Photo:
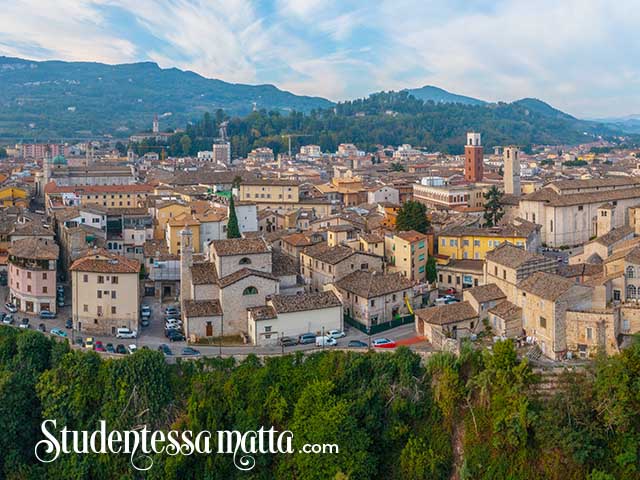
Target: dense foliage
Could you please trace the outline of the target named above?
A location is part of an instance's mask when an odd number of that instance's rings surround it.
[[[489,227],[497,226],[504,215],[504,209],[502,203],[503,192],[494,185],[487,191],[483,195],[486,201],[484,205],[484,212],[483,216],[486,226]]]
[[[418,356],[403,347],[394,353],[348,353],[336,351],[308,355],[289,355],[260,361],[253,356],[238,364],[231,359],[213,359],[168,365],[160,353],[146,350],[121,359],[103,360],[96,354],[68,350],[68,346],[34,331],[21,332],[7,327],[0,329],[0,476],[9,479],[80,479],[143,478],[130,467],[128,455],[63,455],[53,463],[39,464],[32,453],[36,442],[42,439],[40,421],[51,418],[73,430],[95,430],[99,419],[106,420],[109,428],[124,430],[145,424],[151,429],[208,430],[255,430],[262,426],[293,430],[295,451],[304,443],[338,443],[339,454],[311,455],[298,454],[257,455],[255,468],[248,474],[237,470],[230,455],[157,456],[144,478],[189,479],[195,478],[310,479],[448,479],[454,470],[464,479],[636,479],[640,474],[638,447],[640,443],[640,342],[616,357],[599,359],[592,370],[560,376],[557,394],[546,400],[536,394],[536,379],[527,363],[518,361],[511,342],[496,343],[491,354],[464,348],[461,355],[435,354],[424,365]]]
[[[423,203],[416,201],[408,201],[403,203],[397,214],[396,221],[396,231],[407,231],[414,230],[421,233],[427,233],[430,223],[427,217],[427,208]]]

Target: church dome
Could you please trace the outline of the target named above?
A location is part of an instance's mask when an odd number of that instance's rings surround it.
[[[58,155],[53,158],[52,163],[55,165],[67,165],[67,161],[65,157],[62,155]]]

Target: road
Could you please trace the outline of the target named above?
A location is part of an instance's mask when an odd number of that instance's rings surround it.
[[[257,347],[250,345],[219,346],[215,345],[190,345],[186,342],[170,342],[164,335],[164,310],[170,303],[160,304],[157,299],[150,297],[144,297],[143,303],[149,305],[152,310],[150,325],[139,329],[138,339],[123,340],[110,336],[91,335],[94,340],[102,341],[104,345],[111,343],[115,346],[121,344],[125,346],[135,344],[137,348],[147,348],[155,350],[162,344],[168,344],[175,356],[181,356],[182,349],[187,346],[191,346],[199,351],[202,356],[211,357],[220,355],[227,356],[256,354],[257,355],[277,355],[301,351],[317,351],[317,347],[313,344],[291,346],[283,348],[279,346]],[[368,344],[375,338],[387,338],[404,343],[410,344],[410,348],[418,350],[430,350],[430,344],[417,340],[413,324],[408,324],[387,331],[380,334],[369,337],[364,333],[355,328],[345,326],[346,337],[338,339],[338,347],[346,346],[350,340],[359,340]],[[47,334],[54,328],[63,329],[67,334],[69,339],[73,344],[79,338],[84,339],[90,335],[81,335],[75,330],[65,328],[65,320],[71,317],[70,292],[66,287],[66,305],[59,309],[56,319],[41,319],[36,315],[19,312],[13,314],[15,321],[12,327],[17,328],[22,318],[30,318],[30,329],[37,329],[39,324],[44,324]],[[0,298],[5,299],[0,309],[3,313],[7,313],[4,303],[8,294],[8,287],[0,287]]]

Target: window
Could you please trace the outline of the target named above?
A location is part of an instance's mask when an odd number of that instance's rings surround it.
[[[45,280],[47,280],[47,274],[45,271],[42,275],[42,279]]]
[[[446,246],[446,240],[447,239],[443,238],[441,240],[441,246]]]
[[[27,279],[31,279],[32,277],[31,278],[31,273],[29,270],[27,273]]]
[[[547,327],[547,322],[545,318],[544,317],[540,317],[539,319],[540,327],[546,329]]]
[[[118,284],[118,276],[112,276],[111,279],[111,283],[114,284]]]
[[[272,330],[272,326],[265,326],[264,329],[265,332],[271,332]]]
[[[111,297],[112,299],[116,299],[116,291],[114,290],[112,291],[111,292]]]
[[[86,304],[83,305],[83,310],[84,312],[88,312],[88,305]]]
[[[581,205],[579,206],[578,207],[578,211],[583,211],[583,206]]]
[[[257,288],[253,286],[248,286],[250,287],[245,288],[243,292],[243,294],[244,296],[249,295],[257,295],[258,293],[258,292]]]
[[[104,282],[104,277],[101,275],[99,275],[97,281],[98,284],[103,284]]]
[[[498,267],[496,266],[494,266],[494,275],[497,276],[498,274]]]
[[[626,270],[627,276],[627,278],[631,278],[630,279],[634,278],[635,274],[635,270],[633,266],[628,266]]]
[[[97,298],[100,299],[102,298],[102,292],[103,291],[99,290],[97,292]]]
[[[240,265],[244,265],[251,264],[252,263],[250,259],[248,257],[244,257],[240,259],[239,263]]]
[[[550,232],[553,232],[553,220],[550,220]]]
[[[111,314],[116,314],[116,306],[112,306],[111,309]]]
[[[450,246],[457,246],[457,239],[450,239]]]
[[[464,239],[463,242],[463,246],[469,246],[469,241],[468,239]]]
[[[474,240],[474,246],[479,247],[480,245],[480,240]]]
[[[32,290],[31,285],[27,285],[27,292],[31,292]]]
[[[370,302],[370,306],[373,307],[375,307],[375,300],[372,299]]]
[[[45,294],[48,293],[48,289],[47,286],[43,286],[42,288],[42,292]]]
[[[425,247],[425,243],[424,240],[422,241],[420,241],[418,245],[418,248],[423,248]]]
[[[635,299],[637,291],[635,286],[633,285],[628,285],[627,290],[627,299]]]
[[[593,338],[593,332],[591,327],[587,327],[586,330],[586,337],[588,340],[592,340]]]
[[[613,299],[616,301],[620,301],[621,297],[620,290],[616,289],[614,290],[613,291]]]
[[[419,261],[423,261],[425,260],[425,256],[424,254],[420,254],[418,258]]]
[[[97,314],[98,316],[102,316],[103,312],[102,306],[97,306]]]

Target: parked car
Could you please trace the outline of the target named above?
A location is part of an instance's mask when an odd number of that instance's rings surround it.
[[[148,327],[150,324],[150,322],[148,318],[143,318],[140,322],[141,326],[144,327]]]
[[[40,323],[38,326],[38,330],[42,332],[46,332],[46,327],[44,323]]]
[[[70,329],[73,327],[73,323],[71,318],[68,318],[65,322],[65,328]]]
[[[331,330],[328,332],[328,336],[332,338],[337,339],[345,337],[346,335],[343,331],[339,330]]]
[[[27,318],[23,318],[19,326],[21,328],[27,329],[30,328],[29,319]]]
[[[459,303],[460,301],[459,299],[455,298],[447,298],[449,299],[445,299],[444,304],[446,305],[454,303]]]
[[[126,349],[123,344],[118,344],[116,347],[115,352],[118,354],[125,354],[127,353]]]
[[[190,347],[186,347],[182,349],[181,355],[186,356],[193,356],[200,355],[200,351],[197,350]]]
[[[179,314],[179,312],[178,308],[171,306],[172,307],[167,307],[164,312],[166,316],[175,316]]]
[[[58,298],[57,302],[57,306],[60,307],[60,308],[65,306],[65,302],[64,299],[62,299]]]
[[[134,354],[138,349],[136,345],[135,344],[131,344],[127,346],[127,350],[129,354]]]
[[[182,325],[182,321],[180,319],[176,318],[167,318],[165,321],[165,325]]]
[[[286,337],[282,337],[279,339],[279,343],[283,346],[287,347],[296,345],[298,343],[296,339],[295,338],[284,336]]]
[[[161,344],[158,348],[158,350],[162,352],[165,356],[169,356],[173,355],[173,353],[169,346],[165,344]]]
[[[185,341],[187,338],[183,335],[181,331],[177,330],[170,330],[168,336],[167,334],[167,338],[172,342],[179,341]]]
[[[94,350],[100,352],[104,352],[106,351],[102,342],[100,341],[96,341],[95,343]]]
[[[316,346],[320,347],[325,346],[334,346],[338,345],[336,339],[329,336],[318,336],[315,338],[315,342]]]
[[[57,290],[58,295],[59,294],[64,294],[64,286],[60,285],[58,285],[56,290]]]
[[[372,345],[377,348],[395,348],[396,346],[396,342],[386,338],[380,338],[373,340]]]
[[[301,344],[310,344],[315,342],[316,336],[315,334],[311,333],[305,333],[298,336],[298,343]]]
[[[13,324],[14,320],[14,318],[12,314],[8,314],[4,316],[2,322],[7,325]]]
[[[450,294],[452,295],[457,293],[457,290],[455,288],[451,287],[445,291],[446,294]]]
[[[112,343],[107,343],[105,347],[105,351],[109,353],[116,353],[115,349]]]
[[[136,338],[137,336],[137,331],[131,330],[128,328],[117,328],[116,338],[123,339],[129,339]]]
[[[16,306],[14,304],[10,303],[6,303],[5,306],[5,307],[8,311],[12,313],[16,313],[18,310]]]
[[[56,314],[47,310],[42,310],[39,315],[41,319],[51,319],[56,318]]]
[[[84,345],[84,341],[83,341],[82,337],[79,336],[75,338],[74,343],[74,344],[82,347]]]
[[[358,340],[353,340],[348,342],[348,347],[353,348],[367,348],[368,344],[362,341]]]
[[[66,338],[67,336],[66,332],[58,328],[52,328],[51,330],[51,334],[59,337]]]
[[[87,337],[84,341],[84,347],[89,349],[93,349],[94,343],[94,338],[92,337]]]

